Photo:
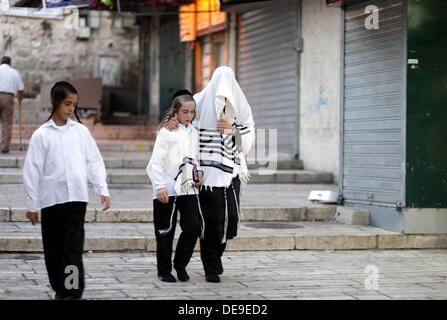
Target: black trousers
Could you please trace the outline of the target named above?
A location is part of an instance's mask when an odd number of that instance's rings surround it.
[[[237,208],[240,202],[239,196],[240,186],[240,181],[238,177],[234,177],[230,186],[226,188],[222,187],[204,188],[200,191],[200,202],[206,226],[204,239],[200,240],[200,248],[201,258],[204,269],[206,275],[211,274],[215,275],[222,272],[222,263],[221,259],[226,247],[226,242],[222,243],[224,237],[225,221],[225,209],[228,205],[228,222],[226,236],[227,241],[237,236],[238,213]]]
[[[85,235],[84,230],[84,221],[87,203],[83,202],[68,202],[41,209],[41,219],[42,235],[45,263],[52,289],[63,298],[70,296],[80,299],[84,290],[84,271],[82,257],[83,252]]]
[[[191,259],[197,240],[200,236],[202,223],[199,211],[199,204],[196,195],[185,195],[178,196],[175,202],[175,210],[172,222],[172,228],[167,234],[160,234],[159,230],[167,230],[170,226],[170,220],[175,198],[174,196],[169,197],[169,202],[165,204],[155,199],[153,201],[154,224],[157,246],[157,267],[158,273],[165,274],[172,272],[172,263],[171,259],[172,255],[173,242],[177,220],[177,210],[180,211],[180,226],[182,231],[179,237],[175,251],[174,262],[174,268],[177,270],[185,269]]]

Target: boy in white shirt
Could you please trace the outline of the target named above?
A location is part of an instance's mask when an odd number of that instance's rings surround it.
[[[106,180],[106,172],[103,160],[96,144],[87,127],[82,124],[77,114],[78,93],[70,83],[62,81],[55,84],[51,90],[51,97],[53,109],[48,121],[36,130],[32,135],[23,170],[23,178],[28,208],[27,217],[34,224],[38,222],[37,207],[41,208],[42,234],[45,262],[51,286],[56,293],[55,299],[81,299],[84,288],[84,272],[82,258],[84,242],[84,221],[88,197],[88,179],[92,184],[96,192],[101,198],[101,203],[105,205],[103,212],[110,207],[110,200]],[[73,113],[76,117],[79,124],[69,119]],[[70,282],[65,280],[69,276],[74,280]]]

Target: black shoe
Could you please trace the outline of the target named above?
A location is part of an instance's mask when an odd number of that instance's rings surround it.
[[[188,274],[185,269],[181,269],[177,270],[176,268],[177,274],[178,281],[179,280],[183,282],[187,282],[186,281],[190,280],[190,278]]]
[[[176,282],[176,280],[174,276],[170,273],[166,274],[160,274],[159,272],[158,276],[161,281],[168,282]]]
[[[1,150],[1,153],[9,153],[9,150]]]
[[[210,275],[206,275],[206,281],[216,283],[220,282],[220,279],[218,275],[212,274],[208,274]]]

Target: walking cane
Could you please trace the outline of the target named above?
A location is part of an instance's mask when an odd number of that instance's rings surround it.
[[[22,141],[22,127],[21,110],[21,106],[22,102],[20,99],[19,101],[18,109],[19,113],[19,150],[21,151],[23,150]]]

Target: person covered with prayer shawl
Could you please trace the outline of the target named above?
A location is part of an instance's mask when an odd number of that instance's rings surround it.
[[[240,183],[248,183],[249,175],[246,160],[247,155],[255,140],[255,128],[251,108],[235,77],[233,69],[223,66],[216,69],[210,81],[202,91],[193,96],[196,103],[196,117],[199,134],[199,155],[200,165],[203,170],[203,179],[199,194],[201,207],[206,226],[204,238],[200,240],[201,258],[203,265],[207,282],[220,282],[219,275],[223,273],[222,257],[228,240],[237,236],[237,231],[242,215],[240,208]],[[178,125],[178,121],[172,119],[164,125],[166,129],[175,130]]]

